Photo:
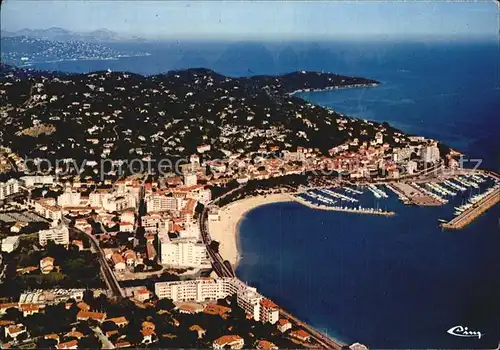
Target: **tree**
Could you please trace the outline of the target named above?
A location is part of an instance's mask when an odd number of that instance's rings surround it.
[[[93,303],[94,297],[93,291],[89,289],[86,289],[83,294],[83,301],[90,305],[91,304]]]
[[[106,332],[118,329],[118,327],[114,322],[110,321],[107,321],[103,323],[102,324],[100,327],[104,333],[105,332]]]
[[[39,349],[51,349],[56,347],[57,343],[58,342],[54,339],[44,339],[43,337],[38,339],[36,344]]]
[[[137,228],[135,237],[139,239],[143,239],[145,235],[145,231],[144,226],[143,228],[142,226]]]
[[[16,339],[19,341],[23,341],[27,339],[28,339],[28,335],[27,332],[25,332],[20,334],[19,334]]]
[[[219,252],[219,248],[220,244],[218,241],[214,240],[212,240],[209,245],[209,246],[213,251],[217,253]]]
[[[175,305],[172,300],[167,298],[163,298],[158,301],[156,305],[157,310],[165,310],[169,311],[175,308]]]
[[[21,312],[16,308],[11,307],[6,310],[3,318],[7,320],[11,320],[17,323],[21,321],[23,318],[23,316]]]

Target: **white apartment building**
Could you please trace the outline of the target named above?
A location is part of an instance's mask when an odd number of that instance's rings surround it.
[[[155,234],[164,235],[168,233],[171,227],[171,217],[167,215],[162,215],[159,213],[151,213],[141,217],[142,225],[147,233],[151,233]]]
[[[186,198],[193,199],[203,204],[204,204],[208,203],[211,199],[211,193],[210,189],[204,189],[202,185],[198,185],[197,188],[195,188],[186,193]]]
[[[184,302],[191,301],[200,302],[221,299],[228,296],[227,283],[222,279],[214,279],[208,278],[206,279],[191,280],[170,282],[159,282],[155,284],[155,294],[160,298],[168,298],[174,301]]]
[[[255,287],[251,287],[247,286],[247,288],[241,289],[237,291],[237,300],[238,306],[242,308],[247,314],[252,315],[255,321],[260,321],[260,303],[263,298],[257,291]]]
[[[408,161],[406,165],[407,170],[408,174],[412,174],[416,172],[417,170],[417,163],[414,161]]]
[[[20,240],[20,236],[9,236],[1,240],[1,251],[8,253],[12,252],[12,251],[16,250],[19,245]]]
[[[177,211],[180,207],[182,199],[171,196],[168,196],[161,194],[152,193],[145,196],[146,207],[148,212],[163,211]]]
[[[8,181],[4,182],[0,182],[0,200],[2,200],[6,198],[6,197],[19,192],[19,181],[15,179],[9,179]]]
[[[41,246],[45,246],[49,240],[53,240],[56,244],[69,245],[69,229],[65,226],[59,226],[47,230],[43,230],[39,231],[39,243]]]
[[[200,231],[199,226],[196,221],[187,221],[185,225],[183,230],[179,231],[179,237],[182,238],[191,238],[197,240],[200,238]]]
[[[259,319],[262,320],[266,320],[266,322],[268,322],[272,324],[276,324],[279,320],[279,306],[275,304],[275,303],[268,299],[262,299],[260,302],[260,312]]]
[[[108,194],[108,191],[106,189],[105,191],[99,190],[95,190],[89,194],[89,202],[91,207],[97,208],[101,208],[102,206],[103,201],[104,197]]]
[[[246,313],[252,315],[256,321],[268,322],[274,324],[279,320],[279,307],[271,301],[265,298],[257,292],[256,288],[251,287],[236,278],[220,278],[216,279],[206,278],[193,280],[166,282],[159,282],[155,284],[155,294],[160,298],[167,298],[171,299],[175,302],[182,302],[193,301],[197,302],[212,301],[224,298],[231,295],[237,294],[237,303]]]
[[[406,147],[402,148],[395,148],[393,151],[393,158],[394,162],[402,162],[408,159],[410,159],[412,152],[413,154],[414,149],[410,147]]]
[[[49,198],[41,200],[34,202],[34,211],[41,216],[45,218],[50,219],[54,222],[58,222],[58,220],[62,220],[62,212],[60,207],[56,206],[55,199]]]
[[[191,186],[195,186],[197,183],[197,177],[196,173],[186,173],[188,174],[184,174],[184,181],[183,179],[184,186],[190,187]]]
[[[160,239],[160,259],[162,264],[177,267],[185,267],[206,268],[211,267],[205,245],[202,243],[198,243],[194,240],[190,239],[180,239],[172,240],[167,236],[162,236]]]
[[[423,147],[421,151],[421,158],[424,162],[428,163],[432,163],[438,161],[440,158],[440,153],[436,143],[432,143],[434,144],[428,145]]]
[[[79,206],[81,201],[81,193],[76,191],[74,192],[69,188],[67,188],[64,193],[58,196],[57,201],[57,205],[61,207],[70,206]]]
[[[107,211],[110,212],[116,211],[120,211],[125,209],[136,208],[137,200],[135,196],[131,193],[111,194],[108,193],[103,195],[101,200],[102,202],[102,208]]]
[[[20,178],[21,184],[26,187],[33,187],[36,185],[50,185],[54,184],[54,176],[52,175],[35,175],[33,176],[24,176]]]

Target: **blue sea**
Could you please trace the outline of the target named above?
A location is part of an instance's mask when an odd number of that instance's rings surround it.
[[[500,334],[500,266],[497,253],[500,247],[499,206],[494,207],[464,229],[456,231],[441,231],[437,219],[450,219],[454,208],[470,193],[459,196],[443,207],[406,207],[394,197],[377,201],[369,193],[362,195],[365,205],[375,205],[398,212],[393,218],[312,210],[297,203],[282,203],[263,206],[248,213],[240,226],[240,243],[242,258],[236,274],[288,310],[323,331],[346,342],[358,341],[374,348],[495,348]],[[437,139],[466,154],[467,159],[481,159],[481,167],[499,171],[500,157],[500,47],[498,41],[492,40],[426,42],[414,40],[410,42],[387,41],[275,42],[258,43],[190,42],[146,43],[129,47],[125,44],[116,48],[150,52],[152,56],[124,58],[114,61],[79,61],[38,64],[37,68],[75,72],[84,72],[108,69],[150,74],[191,67],[206,67],[231,76],[284,73],[296,70],[316,70],[371,78],[383,82],[379,87],[325,92],[301,93],[302,98],[348,115],[381,122],[386,121],[404,131]],[[446,332],[449,328],[459,325],[484,333],[482,339],[454,337]]]

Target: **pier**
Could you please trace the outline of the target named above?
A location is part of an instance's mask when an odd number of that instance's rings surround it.
[[[450,221],[446,223],[442,223],[441,226],[446,229],[460,229],[464,227],[470,223],[479,216],[497,203],[500,199],[500,188],[497,187],[496,189],[476,203],[471,207],[461,213]]]
[[[395,215],[395,212],[391,211],[386,211],[373,209],[361,208],[362,207],[354,208],[347,208],[349,207],[334,206],[318,205],[307,201],[300,197],[296,196],[291,196],[292,199],[304,205],[313,209],[332,211],[347,212],[352,213],[367,214],[389,216]]]
[[[406,198],[406,201],[413,204],[423,206],[436,206],[441,205],[444,203],[437,199],[438,196],[430,193],[416,184],[412,186],[408,184],[404,183],[392,183],[392,190],[396,192],[400,198]]]
[[[386,184],[386,187],[389,189],[398,196],[399,199],[405,204],[411,204],[411,202],[410,200],[402,191],[390,184]]]

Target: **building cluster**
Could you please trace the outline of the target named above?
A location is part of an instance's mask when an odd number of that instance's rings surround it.
[[[54,227],[44,230],[40,230],[38,234],[39,238],[39,243],[42,247],[46,245],[48,241],[52,241],[56,244],[68,246],[70,241],[69,238],[69,229],[63,225],[58,226]]]
[[[260,180],[321,170],[334,171],[347,175],[352,179],[367,179],[376,177],[397,178],[414,174],[426,164],[438,164],[441,158],[440,152],[436,142],[420,137],[409,137],[396,131],[392,136],[390,142],[384,141],[385,129],[380,126],[380,131],[376,132],[374,138],[370,141],[360,141],[356,138],[331,148],[327,157],[317,148],[297,147],[293,150],[268,143],[262,143],[258,151],[225,151],[226,158],[219,160],[207,160],[201,164],[211,171],[210,183],[215,185],[233,180],[244,183],[250,180]],[[345,119],[340,119],[336,122],[340,123]]]
[[[130,310],[108,310],[104,306],[97,308],[91,303],[87,303],[84,299],[85,289],[55,289],[53,290],[35,290],[23,293],[20,297],[18,302],[12,302],[0,304],[0,329],[5,333],[6,341],[2,347],[20,345],[25,338],[27,343],[42,339],[54,340],[54,346],[58,349],[76,349],[83,345],[82,339],[89,336],[88,329],[79,327],[80,322],[90,322],[92,331],[99,335],[101,339],[116,348],[142,346],[156,343],[162,338],[166,339],[178,336],[175,332],[165,332],[165,327],[155,323],[162,319],[174,328],[185,327],[191,331],[196,332],[198,340],[209,346],[218,349],[228,348],[235,349],[240,349],[244,347],[245,341],[242,334],[238,334],[234,327],[230,326],[226,329],[217,329],[215,337],[207,336],[207,330],[195,323],[182,325],[175,314],[191,314],[201,313],[226,319],[232,311],[230,307],[211,302],[204,302],[203,305],[192,302],[174,302],[174,308],[169,311],[163,310],[160,306],[156,308],[158,316],[168,312],[169,317],[153,319],[149,318],[136,320],[134,327],[130,328],[129,322]],[[56,305],[62,305],[67,312],[73,315],[75,321],[68,325],[68,329],[63,328],[56,332],[32,336],[25,318],[38,314],[42,316],[47,313],[47,308]],[[260,317],[257,321],[272,323],[283,336],[300,343],[309,344],[311,336],[299,327],[295,328],[289,320],[283,318],[279,319],[268,314]],[[246,344],[257,349],[279,349],[276,345],[268,340],[252,335],[252,343]],[[137,301],[142,302],[148,299],[139,299],[143,293],[149,299],[150,293],[145,287],[133,287],[133,296]],[[275,315],[277,307],[270,300],[262,299],[262,306]],[[8,316],[10,309],[16,309],[23,315],[14,320]],[[102,294],[103,290],[93,290],[94,299]],[[233,290],[241,288],[235,285],[228,285],[224,287]],[[184,318],[182,322],[189,322],[196,319]],[[143,307],[154,307],[151,303]],[[19,337],[26,332],[24,338]],[[239,302],[240,306],[246,307]]]
[[[97,184],[93,181],[81,182],[79,178],[66,178],[59,180],[51,176],[25,176],[19,180],[23,186],[30,190],[41,188],[50,188],[60,194],[54,196],[29,199],[25,203],[36,213],[52,222],[52,227],[39,232],[39,241],[42,246],[52,239],[56,244],[69,245],[69,232],[61,223],[65,217],[74,217],[74,227],[89,234],[94,233],[98,239],[114,236],[119,232],[135,233],[139,219],[145,231],[147,253],[141,257],[138,252],[134,252],[136,259],[130,258],[130,252],[122,251],[114,255],[110,259],[119,271],[123,268],[122,260],[129,262],[124,265],[134,266],[141,262],[144,257],[154,261],[157,257],[161,263],[173,267],[188,267],[201,268],[210,267],[205,246],[201,243],[200,231],[196,216],[196,208],[199,203],[205,204],[211,200],[211,191],[206,185],[198,184],[198,173],[202,172],[197,157],[192,157],[193,162],[181,176],[167,178],[165,186],[157,181],[144,183],[132,177],[112,182],[107,180]],[[92,212],[95,222],[102,227],[100,235],[93,231],[93,227],[86,218]],[[146,210],[142,216],[138,217],[140,198],[144,199]]]
[[[25,171],[25,166],[24,159],[18,154],[14,152],[8,147],[0,146],[0,173],[6,173],[13,170],[17,169],[19,171]],[[1,89],[0,92],[1,95]]]
[[[106,311],[93,310],[91,306],[83,301],[84,289],[58,289],[56,290],[36,290],[22,294],[18,302],[4,303],[0,305],[0,317],[4,316],[9,309],[16,309],[21,313],[23,318],[38,314],[43,314],[48,306],[62,304],[67,311],[76,307],[76,316],[75,320],[67,330],[56,333],[48,333],[35,338],[51,339],[55,341],[55,347],[58,349],[76,349],[80,347],[80,340],[91,335],[82,330],[78,330],[75,326],[81,321],[93,321],[95,330],[102,332],[108,342],[110,336],[115,335],[112,344],[116,347],[131,347],[130,343],[124,340],[127,335],[120,335],[119,330],[127,326],[129,322],[124,316],[108,317]],[[20,335],[26,333],[25,340],[30,338],[29,329],[23,324],[23,320],[18,320],[17,324],[14,320],[4,319],[0,320],[0,327],[4,328],[5,336],[9,342],[3,344],[2,349],[8,346],[19,345]],[[109,322],[115,325],[116,329],[105,333],[98,328],[105,322]],[[93,296],[96,297],[103,293],[101,290],[93,290]],[[143,343],[151,342],[151,338],[147,336],[143,338]]]
[[[155,284],[155,293],[160,299],[164,298],[168,298],[174,301],[185,302],[190,301],[199,302],[214,301],[225,298],[236,294],[238,306],[240,307],[255,320],[265,323],[275,324],[279,319],[279,308],[272,300],[267,299],[257,292],[256,288],[248,286],[237,278],[220,278],[216,279],[208,278],[194,280],[167,282],[159,282]]]
[[[19,181],[15,179],[9,179],[8,181],[4,182],[0,182],[0,200],[3,200],[9,196],[13,195],[19,192],[20,191],[19,186]]]

